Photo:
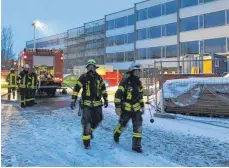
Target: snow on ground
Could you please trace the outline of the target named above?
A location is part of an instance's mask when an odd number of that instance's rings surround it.
[[[95,132],[91,150],[85,150],[82,145],[81,137],[82,131],[81,122],[76,110],[72,110],[67,107],[51,111],[48,107],[38,109],[34,108],[21,110],[14,105],[2,104],[2,166],[82,166],[229,166],[229,129],[217,127],[210,125],[184,120],[176,120],[155,118],[155,122],[152,124],[149,122],[150,116],[147,109],[144,116],[143,133],[143,154],[139,154],[131,152],[132,129],[132,125],[130,121],[128,127],[122,135],[120,140],[120,144],[115,144],[112,137],[114,128],[119,118],[115,114],[113,104],[110,104],[108,109],[104,109],[104,121]]]

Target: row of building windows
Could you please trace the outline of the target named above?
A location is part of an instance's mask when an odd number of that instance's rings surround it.
[[[187,18],[181,19],[181,30],[182,32],[187,31],[199,29],[204,28],[209,28],[218,26],[222,26],[228,24],[229,24],[229,11],[227,10],[223,10],[225,11],[220,11],[212,13],[210,13],[203,15],[195,16]]]
[[[181,0],[181,8],[183,8],[193,6],[200,4],[207,3],[207,2],[216,1],[214,0]]]
[[[105,38],[105,34],[104,33],[100,33],[102,34],[90,35],[85,37],[85,41],[89,41],[94,40],[104,39]]]
[[[125,52],[111,53],[107,54],[106,61],[108,63],[112,63],[113,61],[113,63],[117,62],[134,61],[134,51],[127,51],[129,52]]]
[[[86,49],[91,49],[100,48],[104,47],[104,42],[100,41],[101,42],[95,42],[86,44]]]
[[[142,48],[137,50],[137,55],[136,59],[140,60],[149,59],[164,58],[168,58],[177,57],[177,45],[170,45],[168,46],[151,47],[149,48]]]
[[[115,36],[107,37],[107,46],[111,46],[120,45],[134,43],[134,33],[130,33],[128,34],[119,35]]]
[[[137,34],[138,40],[142,40],[149,39],[157,38],[165,36],[169,36],[176,35],[177,33],[177,23],[169,23],[171,24],[157,26],[148,28],[140,29],[137,31]]]
[[[111,30],[117,28],[125,27],[126,26],[134,25],[135,21],[134,15],[131,15],[123,17],[116,19],[107,21],[107,30]]]
[[[210,39],[201,41],[194,41],[181,43],[181,53],[182,55],[189,54],[208,53],[222,53],[229,52],[229,38],[218,38],[214,39]]]
[[[176,0],[166,3],[154,6],[137,11],[137,17],[138,21],[145,20],[151,18],[159,17],[161,16],[170,14],[178,12],[177,11],[177,5]]]
[[[105,25],[103,24],[104,25],[100,25],[88,28],[85,28],[85,33],[93,33],[103,31],[105,30]]]

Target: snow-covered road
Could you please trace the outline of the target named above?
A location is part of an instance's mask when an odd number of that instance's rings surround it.
[[[27,108],[24,110],[18,108],[16,104],[9,104],[2,102],[2,112],[1,116],[2,120],[2,166],[90,166],[229,166],[229,129],[183,120],[161,119],[157,117],[152,125],[149,121],[149,115],[147,110],[144,116],[143,136],[143,154],[139,154],[131,152],[132,127],[130,122],[128,128],[122,135],[120,140],[120,144],[115,144],[112,137],[114,128],[117,123],[118,118],[115,114],[113,105],[111,103],[108,109],[104,109],[104,120],[101,126],[95,132],[91,150],[85,150],[82,145],[81,136],[82,129],[80,119],[76,111],[72,111],[69,107],[65,107],[70,103],[64,99],[54,100],[49,102],[41,103],[39,108]]]

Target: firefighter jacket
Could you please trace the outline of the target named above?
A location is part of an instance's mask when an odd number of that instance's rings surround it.
[[[138,77],[133,76],[131,76],[127,78],[123,78],[118,87],[118,89],[115,94],[115,106],[121,106],[122,110],[124,110],[130,112],[136,112],[140,111],[140,109],[144,107],[143,96],[143,88],[141,82]]]
[[[16,88],[17,86],[17,77],[15,73],[11,73],[7,76],[6,80],[8,83],[8,87],[11,88]]]
[[[30,88],[32,89],[36,89],[37,87],[37,80],[38,82],[37,78],[37,74],[33,72],[32,71],[29,75],[31,82]]]
[[[72,102],[75,102],[77,98],[77,96],[81,88],[83,89],[82,94],[82,101],[81,103],[83,106],[94,107],[102,106],[102,102],[101,99],[103,96],[104,101],[108,101],[107,97],[108,97],[105,84],[103,80],[99,74],[95,73],[94,75],[90,75],[89,73],[84,73],[86,74],[81,75],[79,79],[77,80],[72,97]]]
[[[23,90],[28,89],[31,84],[31,77],[29,75],[28,71],[22,70],[24,71],[21,71],[17,79],[18,80],[19,88]]]

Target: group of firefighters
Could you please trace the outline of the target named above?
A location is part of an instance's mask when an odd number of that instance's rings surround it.
[[[120,115],[119,122],[115,128],[113,134],[114,141],[119,144],[119,139],[121,134],[126,127],[129,120],[132,119],[133,127],[132,150],[141,153],[142,151],[141,141],[142,137],[142,116],[144,113],[143,88],[140,79],[140,65],[133,63],[129,69],[127,73],[127,77],[122,79],[115,94],[115,112],[119,117]],[[83,111],[82,116],[81,123],[83,127],[83,131],[82,136],[83,143],[86,149],[90,149],[90,142],[93,137],[93,133],[98,126],[103,120],[102,108],[103,104],[106,109],[108,106],[108,96],[105,84],[102,78],[96,71],[97,68],[95,60],[91,59],[87,61],[86,69],[87,67],[87,72],[79,77],[74,88],[74,90],[70,107],[74,110],[79,91],[80,91],[81,87],[83,89],[80,103],[81,101],[80,107]],[[35,104],[35,94],[37,86],[37,76],[34,68],[31,73],[28,72],[29,68],[30,68],[28,64],[24,64],[23,71],[21,71],[17,77],[13,68],[8,76],[9,88],[9,94],[8,98],[10,99],[10,94],[12,91],[15,98],[15,93],[18,85],[20,96],[20,103],[21,107],[31,106]],[[104,101],[102,104],[102,97]]]
[[[143,88],[140,79],[140,65],[133,63],[129,69],[127,73],[127,77],[122,79],[115,94],[115,110],[117,115],[120,116],[118,125],[114,128],[113,137],[115,142],[119,144],[119,139],[121,134],[126,127],[129,120],[132,119],[133,127],[132,150],[141,154],[142,150],[141,142],[142,136],[142,116],[144,113]],[[79,77],[74,88],[74,90],[70,107],[74,110],[79,91],[80,91],[81,87],[83,89],[80,103],[81,102],[80,106],[82,110],[82,116],[81,123],[83,127],[82,139],[85,148],[88,149],[91,147],[90,144],[91,139],[93,139],[93,133],[103,119],[102,108],[102,97],[104,101],[104,107],[107,108],[108,106],[108,96],[104,82],[100,75],[96,71],[97,68],[95,60],[91,59],[87,62],[86,69],[87,67],[87,72]]]
[[[12,99],[11,98],[11,92],[13,96],[13,99],[15,99],[15,95],[17,91],[19,92],[20,96],[19,101],[20,99],[20,107],[25,108],[23,107],[30,106],[34,106],[32,105],[37,104],[35,101],[35,95],[37,87],[37,76],[35,68],[34,67],[31,73],[29,73],[29,68],[31,67],[27,64],[26,63],[23,67],[23,70],[17,75],[14,68],[12,68],[10,69],[10,73],[7,77],[6,81],[8,82],[8,100]]]

